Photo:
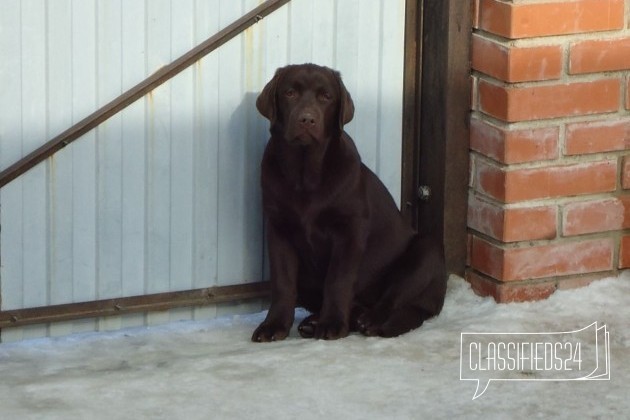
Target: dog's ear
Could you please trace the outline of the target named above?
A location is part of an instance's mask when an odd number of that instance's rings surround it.
[[[276,119],[276,90],[280,77],[285,69],[284,67],[277,69],[273,78],[266,84],[256,101],[256,106],[259,113],[272,122]]]
[[[353,101],[350,94],[343,83],[340,73],[335,71],[335,75],[338,82],[340,94],[339,124],[341,129],[343,129],[343,126],[352,120],[354,115],[354,106]]]

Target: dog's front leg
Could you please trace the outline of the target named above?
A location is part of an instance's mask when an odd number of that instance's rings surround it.
[[[252,336],[252,342],[265,342],[281,340],[287,337],[294,320],[294,314],[297,297],[297,286],[298,258],[293,248],[289,242],[278,230],[271,221],[268,225],[268,241],[270,265],[271,303],[269,311],[266,318],[254,332]]]
[[[315,326],[314,338],[330,340],[346,337],[349,332],[349,323],[354,295],[354,288],[357,278],[361,261],[365,247],[365,236],[360,228],[349,226],[344,231],[334,236],[331,257],[325,280],[322,307],[319,318]]]

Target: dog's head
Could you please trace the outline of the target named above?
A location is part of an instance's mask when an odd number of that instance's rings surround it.
[[[338,72],[328,68],[312,64],[302,64],[283,67],[278,69],[272,79],[265,87],[257,99],[256,104],[258,111],[265,117],[270,120],[272,134],[284,138],[288,143],[296,145],[315,145],[323,143],[329,139],[340,135],[345,124],[352,120],[354,112],[354,106],[350,95],[344,85]]]

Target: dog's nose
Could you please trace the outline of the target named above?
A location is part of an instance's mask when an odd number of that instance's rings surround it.
[[[306,111],[299,115],[299,123],[304,126],[311,126],[315,125],[316,121],[315,117],[312,112],[308,111]]]

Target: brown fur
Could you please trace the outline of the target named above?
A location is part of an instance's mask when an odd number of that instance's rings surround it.
[[[252,340],[258,342],[281,340],[288,335],[294,320],[294,308],[300,305],[313,313],[298,326],[301,336],[323,339],[343,338],[351,331],[358,331],[366,335],[396,336],[420,326],[424,320],[439,313],[443,305],[446,283],[442,242],[438,238],[418,236],[404,221],[390,194],[374,173],[363,164],[352,139],[342,129],[352,119],[355,106],[337,71],[311,64],[281,67],[259,96],[256,104],[259,112],[269,120],[271,137],[265,151],[261,168],[263,206],[267,223],[272,295],[271,307],[265,320],[253,333]]]

